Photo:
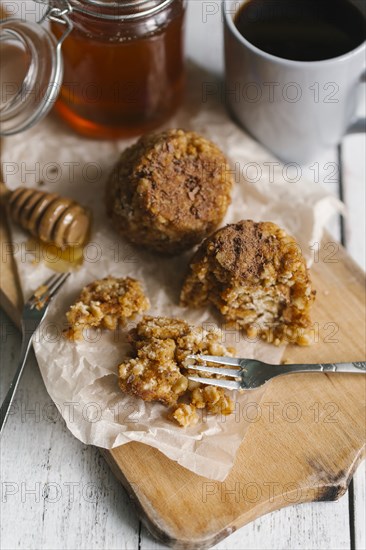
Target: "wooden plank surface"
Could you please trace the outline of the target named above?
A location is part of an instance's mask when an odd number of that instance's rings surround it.
[[[211,546],[241,526],[264,514],[290,504],[311,501],[335,500],[344,493],[352,475],[364,454],[364,426],[366,394],[365,378],[348,375],[316,375],[294,375],[273,380],[268,387],[265,397],[266,409],[261,408],[259,420],[250,425],[246,438],[238,453],[234,467],[224,483],[211,482],[186,470],[168,459],[157,450],[138,443],[133,443],[103,453],[112,470],[133,496],[144,521],[155,536],[163,542],[178,548],[202,548]],[[288,346],[285,357],[289,361],[317,362],[356,361],[365,359],[365,347],[362,339],[365,332],[365,296],[364,275],[339,245],[330,240],[321,243],[311,274],[318,294],[313,314],[315,335],[319,342],[309,348]],[[13,278],[5,275],[12,265],[8,262],[3,264],[2,283]],[[9,300],[16,302],[15,297],[8,295]]]
[[[0,306],[7,314],[18,327],[19,325],[19,312],[21,311],[23,303],[23,298],[15,260],[12,253],[12,248],[11,233],[4,207],[0,204],[0,220],[1,218],[0,229],[1,257],[2,274],[1,272],[2,281],[0,287]]]
[[[343,242],[349,253],[364,271],[366,267],[366,241],[365,237],[366,217],[366,161],[365,157],[366,141],[366,134],[356,134],[345,137],[340,148],[342,168],[342,196],[347,209],[347,216],[344,224],[345,228]],[[366,546],[366,463],[364,462],[356,472],[351,484],[349,497],[351,548],[358,550],[364,550]],[[366,84],[362,84],[360,96],[358,116],[366,116]]]
[[[235,465],[225,482],[212,484],[172,463],[156,450],[135,443],[109,452],[113,461],[123,472],[123,482],[131,485],[139,500],[151,530],[164,540],[174,544],[177,538],[182,546],[202,548],[206,545],[212,545],[219,537],[265,513],[289,504],[292,498],[296,502],[315,500],[335,500],[344,492],[356,466],[364,455],[365,435],[364,423],[366,390],[365,379],[344,375],[326,375],[320,379],[317,375],[297,375],[273,381],[265,396],[268,407],[278,405],[272,422],[264,413],[250,428],[247,436],[239,451]],[[293,361],[331,361],[362,360],[365,356],[363,336],[365,332],[365,307],[364,276],[340,248],[332,262],[327,262],[329,246],[324,242],[319,262],[314,265],[313,276],[318,293],[317,305],[314,309],[314,317],[319,325],[319,343],[311,348],[288,347],[287,359]],[[250,484],[259,489],[260,497],[249,503],[242,494]],[[291,403],[291,407],[302,417],[293,422],[282,414]],[[161,480],[158,492],[152,482],[153,478]],[[271,499],[267,484],[276,486]],[[300,491],[294,498],[293,487]],[[168,513],[167,508],[175,511]]]
[[[160,550],[166,546],[154,540],[145,528],[139,529],[139,523],[134,508],[117,479],[112,475],[98,451],[79,442],[65,429],[64,423],[54,409],[44,387],[34,356],[31,356],[17,395],[14,411],[10,417],[2,439],[1,451],[2,501],[1,541],[3,550],[12,550],[16,548],[31,550],[50,549],[87,550],[95,549]],[[251,550],[289,550],[300,549],[307,550],[350,549],[348,514],[348,498],[346,494],[337,502],[322,502],[291,506],[263,517],[249,524],[218,544],[216,550],[230,550],[247,548]],[[8,363],[3,363],[1,377],[3,393],[10,379],[11,367],[15,366],[19,345],[19,334],[2,314],[1,325],[3,331],[7,325],[7,338],[1,341],[7,348]],[[51,487],[50,501],[43,492],[49,483],[58,483],[61,489],[55,500],[55,489]],[[94,490],[91,499],[86,491],[89,487]],[[69,489],[71,483],[75,484],[71,495]],[[36,495],[30,492],[36,489]]]
[[[295,507],[285,511],[281,516],[277,515],[273,516],[268,522],[268,533],[277,532],[282,524],[282,529],[286,524],[286,519],[297,517],[300,515],[304,514],[303,518],[307,517],[308,523],[304,520],[304,528],[308,525],[308,533],[311,533],[310,525],[310,521],[313,521],[316,525],[318,520],[322,526],[321,516],[324,520],[324,512],[318,515],[317,510],[310,506],[308,508],[308,516],[305,515],[306,507],[304,511],[296,512],[296,516],[294,513]],[[56,540],[64,540],[69,548],[73,548],[71,540],[75,540],[67,529],[65,527],[63,532],[55,533],[51,526],[55,524],[56,517],[52,513],[55,508],[55,502],[51,502],[52,505],[46,505],[47,512],[44,517],[45,522],[42,526],[43,537],[41,541],[44,548],[48,548],[46,541],[54,540],[56,536]],[[29,401],[29,396],[19,395],[20,402],[23,407],[23,411],[20,412],[20,418],[15,416],[14,419],[13,426],[17,426],[16,431],[12,435],[16,441],[16,434],[20,435],[22,429],[26,427],[29,428],[25,431],[28,433],[30,428],[36,429],[41,427],[42,441],[44,432],[43,427],[36,422],[31,422],[32,413],[25,414],[25,411],[33,411],[37,410],[36,406],[38,403],[37,401],[34,405],[30,399]],[[118,548],[119,541],[116,538],[116,533],[106,532],[107,525],[102,524],[98,518],[98,527],[97,531],[99,536],[96,536],[93,546],[88,546],[91,540],[89,536],[89,529],[87,533],[84,533],[82,524],[75,524],[76,532],[80,533],[83,532],[83,540],[84,548],[94,547],[96,548],[103,547],[108,548],[114,546],[108,546],[109,543],[110,542],[106,543],[105,541],[114,541]],[[311,547],[316,548],[320,547],[329,548],[338,547],[331,544],[336,540],[339,544],[338,548],[342,548],[346,547],[347,541],[347,536],[344,538],[337,536],[334,540],[325,537],[325,531],[320,530],[318,534],[324,546],[316,546],[317,537],[313,538],[310,542],[315,546],[302,546],[305,548],[309,548]],[[339,527],[343,523],[347,517],[346,515],[347,509],[346,503],[344,499],[343,499],[340,506],[337,505],[336,511],[339,513],[335,515],[332,511],[332,517],[337,519],[337,523]],[[350,284],[353,285],[355,284],[355,280],[358,281],[358,276],[354,274],[357,273],[352,263],[348,261],[344,264],[338,260],[337,265],[337,269],[343,270],[345,264],[350,271],[351,271],[352,275],[349,280]],[[18,501],[21,503],[28,503],[28,506],[32,501],[33,498],[32,494],[24,494],[24,502],[23,500],[23,495],[21,495],[22,487],[22,483],[26,483],[25,479],[20,478],[20,480],[17,486],[19,491],[18,497],[15,494],[13,498],[17,498],[22,499]],[[22,539],[28,541],[23,547],[29,547],[38,548],[37,544],[40,544],[40,539],[36,537],[39,535],[32,530],[28,531],[33,534],[30,539],[29,535],[25,535],[25,539]],[[123,511],[124,517],[128,517],[131,512],[128,506],[128,503],[123,501],[123,499],[118,499],[120,500],[115,500],[110,503],[113,511],[116,511],[116,507],[112,505],[121,504],[121,514]],[[46,451],[49,456],[44,457],[44,464],[53,463],[58,463],[59,447],[57,447],[57,453],[55,454],[46,449],[42,449],[41,454],[44,455]],[[124,529],[123,540],[127,542],[127,544],[131,544],[131,546],[127,546],[127,548],[136,548],[137,539],[133,537],[130,540],[129,530],[126,525]],[[86,512],[89,508],[90,503],[83,498],[80,505],[79,502],[79,508],[83,508],[83,513],[88,524],[92,521],[92,515],[90,516],[90,520],[88,520],[88,516]],[[107,512],[109,501],[105,501],[105,499],[103,496],[104,488],[99,486],[99,492],[103,494],[98,494],[98,502],[100,502],[102,506],[105,506],[104,510],[104,514],[107,514]],[[34,385],[34,375],[38,373],[33,366],[32,376],[25,380],[25,387],[27,388],[31,387],[32,381]],[[91,455],[91,462],[96,466],[96,470],[99,476],[103,477],[103,470],[93,457],[95,455]],[[59,436],[59,432],[55,435],[53,431],[51,431],[50,450],[54,444],[54,438]],[[59,471],[58,475],[62,476],[63,480],[70,480],[70,477],[68,477],[68,468],[67,468],[63,475]],[[7,464],[14,464],[15,455],[10,456],[11,462],[7,459]],[[30,486],[26,485],[24,491],[30,490],[37,485],[33,484]],[[234,540],[236,540],[239,548],[243,548],[243,546],[240,546],[242,539],[239,537]],[[30,465],[32,458],[27,456],[25,463]],[[35,464],[38,464],[38,460],[40,456],[38,452],[35,456]],[[274,517],[277,518],[282,517],[282,523],[276,523]],[[24,414],[26,417],[26,426],[22,425]],[[89,456],[90,451],[84,448],[82,454],[87,453]],[[291,530],[291,537],[295,536],[296,530]],[[223,541],[219,547],[225,548],[225,541]],[[66,525],[67,514],[63,520],[63,525]],[[279,548],[284,547],[283,542],[279,542]],[[97,512],[94,503],[92,509],[94,510],[93,514]],[[144,539],[144,532],[142,532],[141,537],[141,541],[145,540]],[[149,548],[149,540],[151,539],[147,539],[146,545],[147,544],[146,548]],[[103,532],[104,539],[104,543],[100,537]],[[229,545],[232,543],[228,543],[228,547],[227,545],[226,548],[232,548],[234,547]],[[292,548],[291,544],[294,542],[289,543],[288,548]],[[75,443],[69,446],[74,448]],[[263,544],[263,539],[261,536],[261,544]],[[11,501],[10,496],[8,500],[9,504]],[[262,522],[258,524],[263,526],[263,519]],[[41,384],[40,379],[38,381],[38,385]],[[51,477],[51,483],[55,483],[54,482]],[[32,504],[30,508],[35,508]],[[232,540],[234,536],[227,540]],[[280,541],[284,540],[281,537],[279,540]],[[80,481],[75,483],[79,484],[80,487]],[[19,420],[22,420],[18,426]],[[135,532],[137,528],[135,523]],[[107,546],[103,546],[103,544],[107,544],[108,545]],[[330,282],[332,282],[332,278],[330,278]],[[66,440],[64,438],[63,441],[67,441],[67,437]],[[16,531],[14,531],[14,535],[16,535]],[[71,541],[69,545],[67,541]],[[266,546],[262,546],[262,548],[266,548]],[[75,466],[77,469],[78,467],[76,464]],[[117,522],[117,515],[115,520]],[[348,531],[341,531],[345,533]],[[29,541],[30,546],[27,545]],[[335,317],[331,317],[332,320]],[[30,419],[28,422],[28,416]],[[72,467],[71,463],[70,465],[71,469]],[[95,483],[94,481],[89,483]],[[69,502],[69,508],[71,505]],[[323,524],[323,530],[325,527]],[[361,545],[359,548],[363,548]],[[24,437],[22,439],[24,442]],[[266,520],[264,518],[264,523]],[[293,541],[293,538],[290,539]],[[253,546],[249,546],[250,548]],[[94,534],[95,537],[95,531]]]

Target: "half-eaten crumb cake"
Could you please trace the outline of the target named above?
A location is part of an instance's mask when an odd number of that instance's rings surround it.
[[[195,425],[199,419],[196,409],[204,409],[211,414],[220,414],[227,415],[233,412],[234,406],[232,399],[220,388],[194,383],[188,380],[189,367],[186,361],[187,356],[191,354],[207,354],[225,356],[232,356],[233,350],[225,347],[222,343],[222,334],[220,330],[211,328],[207,330],[201,327],[193,327],[183,320],[171,318],[145,316],[129,334],[133,357],[126,360],[119,365],[119,385],[122,391],[136,396],[148,401],[158,401],[171,408],[171,416],[182,426]]]
[[[223,227],[203,241],[193,258],[181,294],[181,305],[196,307],[211,303],[216,306],[226,321],[244,330],[250,339],[260,338],[276,345],[291,343],[302,345],[310,345],[312,338],[310,308],[315,296],[305,261],[296,240],[275,224],[270,222],[255,223],[251,219]]]

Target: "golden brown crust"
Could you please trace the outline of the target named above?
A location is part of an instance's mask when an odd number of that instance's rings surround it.
[[[170,318],[145,316],[129,334],[133,357],[122,362],[119,366],[119,385],[122,391],[135,395],[147,401],[159,401],[165,405],[174,407],[173,411],[171,416],[182,426],[193,425],[199,420],[195,408],[206,408],[209,413],[214,414],[221,413],[227,415],[233,411],[233,401],[222,390],[215,387],[205,387],[188,381],[187,376],[189,369],[185,362],[188,354],[231,355],[231,350],[224,347],[221,343],[222,336],[220,331],[211,329],[205,330],[199,327],[192,327],[183,320]],[[179,398],[186,398],[190,396],[192,400],[191,404],[177,402]],[[202,394],[196,393],[202,387]]]
[[[131,318],[136,314],[146,311],[150,306],[148,299],[145,296],[140,282],[130,277],[124,278],[117,278],[110,276],[94,281],[83,288],[79,298],[75,304],[71,306],[66,315],[69,327],[65,332],[65,336],[72,340],[76,340],[81,338],[84,329],[101,327],[112,330],[116,329],[118,324],[124,324],[127,319]]]
[[[145,135],[135,144],[124,151],[107,184],[107,212],[118,232],[133,242],[163,253],[177,253],[196,244],[215,229],[223,219],[230,201],[232,179],[226,159],[217,146],[196,133],[173,129],[157,134]]]
[[[213,303],[220,311],[227,321],[235,323],[246,331],[250,339],[258,336],[269,342],[277,344],[292,342],[302,345],[310,344],[310,307],[314,299],[315,292],[311,290],[311,283],[305,261],[295,240],[275,224],[270,222],[255,223],[251,219],[223,227],[204,241],[191,261],[190,268],[181,292],[181,304],[192,306],[201,306],[209,302]]]
[[[177,421],[180,426],[185,427],[192,426],[198,423],[199,419],[196,408],[192,403],[188,404],[184,403],[181,403],[174,409],[171,415],[173,419]]]

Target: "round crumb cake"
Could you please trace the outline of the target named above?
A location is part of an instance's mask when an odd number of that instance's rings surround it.
[[[226,321],[244,330],[250,339],[260,338],[276,345],[292,342],[303,346],[311,343],[311,329],[310,308],[315,296],[305,261],[295,240],[274,223],[268,222],[255,223],[251,220],[245,220],[225,227],[217,231],[202,243],[192,260],[181,293],[181,305],[196,307],[211,303],[217,307]]]
[[[156,134],[145,135],[123,152],[108,181],[106,195],[107,211],[116,230],[132,242],[162,253],[171,254],[179,253],[199,242],[217,228],[224,216],[230,203],[230,196],[232,185],[232,178],[226,158],[216,145],[194,132],[187,132],[180,129],[174,129]]]

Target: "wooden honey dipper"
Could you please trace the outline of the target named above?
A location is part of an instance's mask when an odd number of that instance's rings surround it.
[[[72,246],[84,246],[89,236],[91,217],[90,212],[75,201],[55,194],[26,187],[19,187],[12,191],[6,187],[5,183],[0,182],[0,194],[1,202],[6,204],[11,219],[36,238],[45,243],[53,244],[62,249]]]

